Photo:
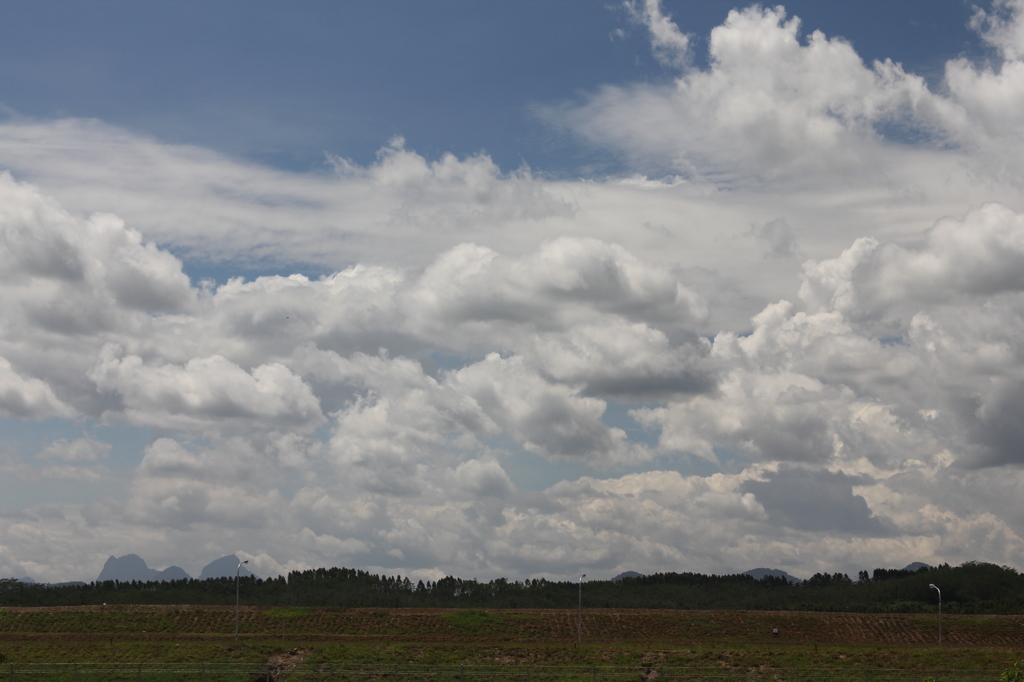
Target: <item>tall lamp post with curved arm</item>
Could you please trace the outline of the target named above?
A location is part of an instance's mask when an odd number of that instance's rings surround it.
[[[936,590],[938,592],[939,620],[939,642],[940,648],[942,645],[942,611],[941,590],[937,586],[933,584],[929,584],[929,587]]]
[[[236,607],[235,630],[235,640],[238,640],[239,626],[239,579],[240,569],[243,564],[247,564],[249,560],[245,560],[238,563],[236,570]]]
[[[582,640],[582,582],[586,575],[587,574],[581,574],[579,581],[579,593],[578,616],[578,644],[581,644]]]

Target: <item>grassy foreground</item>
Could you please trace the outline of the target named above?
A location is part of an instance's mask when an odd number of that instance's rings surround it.
[[[736,611],[673,611],[596,609],[583,611],[583,644],[577,647],[576,610],[490,610],[293,608],[242,607],[239,640],[234,639],[235,611],[231,607],[117,606],[0,609],[0,655],[14,665],[56,662],[146,664],[217,663],[256,668],[277,652],[300,648],[307,652],[300,666],[317,670],[333,664],[427,664],[539,666],[560,665],[680,666],[737,670],[789,668],[944,670],[1003,670],[1024,657],[1024,616],[944,616],[942,649],[938,647],[938,621],[930,615]]]

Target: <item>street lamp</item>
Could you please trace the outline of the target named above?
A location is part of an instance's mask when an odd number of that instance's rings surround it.
[[[929,584],[929,587],[936,590],[938,592],[939,620],[939,642],[940,648],[942,645],[942,611],[941,607],[942,603],[941,598],[941,590],[937,586],[933,584]]]
[[[578,618],[578,644],[581,644],[582,640],[582,581],[586,576],[586,574],[581,574],[579,581],[579,595]]]
[[[245,560],[238,563],[236,570],[236,607],[235,630],[235,640],[238,640],[239,624],[239,579],[240,569],[243,564],[247,564],[249,560]]]

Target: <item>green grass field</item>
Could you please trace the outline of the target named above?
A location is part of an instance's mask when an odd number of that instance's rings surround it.
[[[401,666],[504,666],[521,670],[560,666],[712,669],[740,674],[766,670],[805,669],[805,679],[813,669],[860,671],[897,669],[915,673],[920,681],[937,671],[1004,670],[1024,657],[1024,616],[946,616],[943,620],[943,648],[938,647],[938,619],[920,615],[729,611],[645,611],[601,609],[583,611],[583,645],[577,645],[576,610],[492,610],[242,608],[239,641],[234,640],[235,610],[221,607],[97,606],[0,609],[0,679],[5,667],[44,663],[115,664],[151,667],[227,663],[242,669],[258,669],[277,653],[300,650],[294,670],[321,671],[354,665]]]

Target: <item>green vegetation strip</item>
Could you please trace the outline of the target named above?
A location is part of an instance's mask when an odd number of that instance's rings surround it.
[[[218,663],[244,670],[260,669],[274,655],[300,648],[304,651],[298,670],[320,671],[347,666],[488,666],[520,671],[536,667],[569,666],[711,669],[739,675],[768,670],[907,670],[942,681],[951,671],[1006,670],[1024,657],[1024,616],[946,616],[943,620],[943,648],[937,647],[937,619],[920,615],[730,611],[652,611],[601,609],[583,610],[583,645],[576,646],[576,610],[521,610],[355,609],[295,607],[242,608],[240,640],[234,640],[234,608],[219,607],[110,606],[0,609],[0,658],[9,666],[56,662],[156,669]]]
[[[918,671],[898,670],[786,669],[761,668],[744,671],[703,668],[603,666],[528,666],[524,667],[456,665],[440,666],[418,665],[383,665],[371,666],[349,665],[306,667],[287,670],[252,668],[248,669],[212,664],[182,665],[171,667],[149,667],[141,664],[116,666],[100,664],[51,664],[28,666],[5,666],[4,673],[12,679],[75,680],[101,679],[105,681],[198,680],[217,682],[232,680],[288,679],[345,681],[391,679],[448,681],[525,679],[534,682],[546,682],[619,679],[624,680],[721,680],[741,682],[830,680],[854,682],[965,682],[983,681],[1020,682],[1012,677],[1020,671],[1013,669],[1002,671],[980,670],[964,671],[934,670],[924,676]]]

